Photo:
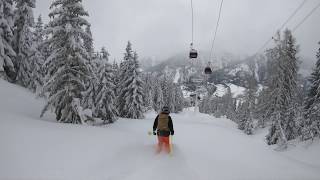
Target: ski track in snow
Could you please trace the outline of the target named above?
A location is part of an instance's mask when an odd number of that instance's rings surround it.
[[[89,180],[161,180],[165,179],[180,180],[210,180],[214,179],[225,180],[253,180],[260,179],[299,180],[303,179],[312,180],[320,180],[320,143],[316,142],[306,148],[300,144],[283,152],[275,151],[276,146],[267,146],[264,141],[265,130],[252,136],[247,136],[237,129],[234,123],[224,118],[216,118],[204,114],[194,113],[191,109],[179,114],[172,114],[175,131],[173,138],[173,155],[155,154],[156,137],[147,135],[148,130],[152,130],[153,121],[156,115],[155,113],[147,113],[145,119],[141,120],[121,119],[114,124],[106,126],[95,126],[60,124],[55,122],[52,114],[47,115],[42,119],[38,118],[45,102],[34,98],[34,95],[19,87],[0,80],[0,164],[0,180],[13,179],[21,180],[38,179],[61,180]]]

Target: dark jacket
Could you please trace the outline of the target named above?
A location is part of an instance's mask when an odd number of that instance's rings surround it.
[[[168,114],[168,125],[169,131],[164,131],[158,130],[157,129],[158,125],[159,114],[155,119],[153,127],[153,131],[156,131],[157,130],[157,133],[160,136],[167,136],[171,135],[169,134],[174,135],[174,130],[172,120],[170,116]]]

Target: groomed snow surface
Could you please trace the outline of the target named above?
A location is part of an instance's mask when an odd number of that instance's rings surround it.
[[[249,137],[236,129],[236,124],[226,119],[218,119],[204,114],[194,113],[191,109],[179,114],[172,114],[176,134],[173,138],[174,150],[172,157],[166,154],[155,154],[155,148],[156,140],[155,136],[148,136],[147,132],[151,129],[155,113],[148,113],[145,120],[120,119],[116,124],[100,127],[81,125],[60,124],[55,122],[52,114],[40,120],[39,115],[44,104],[43,100],[35,99],[34,95],[19,87],[0,80],[0,164],[0,179],[29,180],[163,180],[167,179],[174,180],[258,180],[262,179],[269,180],[320,180],[320,143],[316,142],[311,145],[303,143],[290,147],[288,151],[279,152],[274,150],[276,146],[267,146],[264,141],[265,130]]]

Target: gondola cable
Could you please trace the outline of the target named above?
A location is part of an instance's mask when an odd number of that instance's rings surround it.
[[[318,4],[316,5],[318,6],[316,6],[304,17],[302,21],[301,21],[293,28],[292,32],[295,32],[308,18],[320,7],[320,3]]]
[[[214,52],[214,47],[217,34],[218,28],[220,23],[222,8],[224,0],[221,0],[219,11],[218,19],[217,22],[215,30],[214,35],[212,42],[210,54],[210,56],[209,60],[211,60],[212,57]]]
[[[218,29],[220,22],[222,9],[224,0],[221,0],[220,6],[219,9],[219,13],[217,23],[216,25],[214,34],[211,47],[209,58],[208,64],[204,71],[205,74],[208,75],[212,74],[211,64],[210,62],[212,59],[214,52],[214,47],[217,34]]]
[[[278,27],[278,30],[282,30],[288,23],[299,11],[305,4],[307,1],[308,0],[304,0],[295,10],[287,19],[280,27],[279,29]],[[254,57],[270,43],[273,39],[273,37],[274,35],[266,41],[258,50],[254,55]],[[318,8],[320,4],[313,10],[314,11]]]
[[[191,0],[191,8],[192,18],[191,16],[192,20],[192,24],[190,25],[192,25],[191,29],[192,27],[192,32],[191,37],[192,35],[191,43],[191,47],[193,45],[194,41],[194,15],[193,4],[193,0]]]
[[[191,5],[192,19],[191,18],[192,23],[191,26],[192,24],[191,30],[192,28],[191,36],[192,36],[191,40],[190,49],[189,57],[190,59],[194,59],[197,58],[198,54],[196,48],[195,50],[193,46],[194,44],[194,13],[193,4],[193,0],[191,0]]]

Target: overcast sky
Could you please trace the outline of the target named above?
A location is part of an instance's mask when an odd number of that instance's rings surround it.
[[[175,54],[188,51],[191,38],[191,15],[190,0],[83,0],[84,6],[89,13],[88,19],[92,26],[92,31],[94,40],[95,48],[100,49],[103,45],[107,48],[113,58],[120,59],[122,58],[127,41],[129,40],[133,43],[133,47],[138,53],[140,57],[153,57],[159,59],[166,58]],[[215,49],[219,52],[229,52],[239,55],[252,55],[265,43],[293,12],[299,6],[303,0],[224,0],[220,25],[216,40]],[[220,0],[193,0],[194,5],[195,25],[195,46],[200,52],[205,51],[210,49],[214,31],[218,16]],[[301,51],[300,55],[313,58],[318,47],[317,42],[320,41],[320,8],[294,33],[300,46]],[[308,14],[319,2],[319,0],[309,0],[298,14],[288,23],[287,27],[292,28]],[[47,17],[52,0],[38,0],[35,16],[42,14],[43,18],[47,21]]]

